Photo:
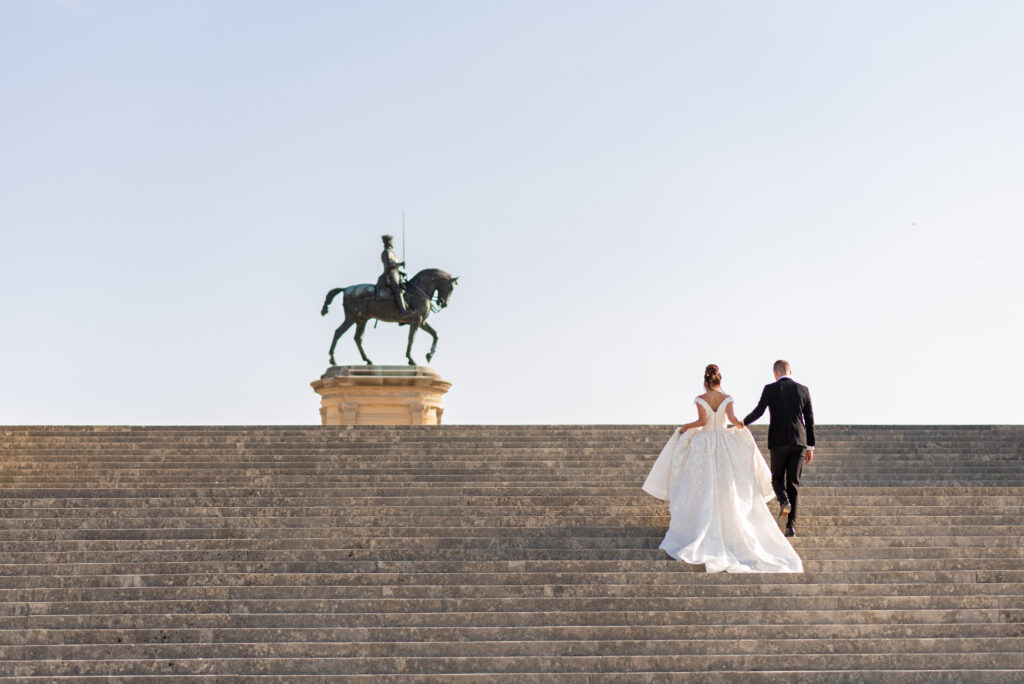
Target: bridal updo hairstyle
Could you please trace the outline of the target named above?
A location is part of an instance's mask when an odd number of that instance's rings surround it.
[[[722,378],[721,374],[717,365],[713,364],[708,364],[704,373],[704,382],[709,390],[715,389],[720,386]]]

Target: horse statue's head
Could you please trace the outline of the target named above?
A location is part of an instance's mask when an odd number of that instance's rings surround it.
[[[443,308],[447,306],[450,296],[458,278],[438,268],[428,268],[417,273],[409,282],[410,289],[420,294],[437,308]]]
[[[455,285],[458,281],[458,277],[454,277],[445,273],[443,277],[436,283],[437,291],[437,303],[439,307],[444,308],[447,306],[450,297]]]

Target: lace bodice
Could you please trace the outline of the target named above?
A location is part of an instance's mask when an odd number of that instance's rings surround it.
[[[725,429],[728,423],[726,405],[734,400],[730,395],[722,401],[716,411],[711,408],[710,404],[701,397],[697,397],[695,401],[703,406],[708,414],[708,421],[703,428],[705,430],[711,430],[715,431]]]

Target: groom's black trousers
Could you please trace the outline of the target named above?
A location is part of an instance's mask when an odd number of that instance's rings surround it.
[[[798,445],[789,445],[770,449],[770,454],[773,489],[780,503],[788,501],[791,506],[787,526],[793,525],[796,520],[798,509],[798,495],[799,481],[804,461],[804,455],[805,447]]]

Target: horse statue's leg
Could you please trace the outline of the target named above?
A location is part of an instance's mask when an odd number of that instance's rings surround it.
[[[366,325],[366,321],[364,320],[357,323],[356,330],[354,336],[356,344],[361,356],[367,365],[372,365],[372,362],[366,355],[362,345],[362,338]]]
[[[426,359],[429,364],[435,354],[438,340],[438,336],[435,330],[425,321],[421,323],[421,327],[432,336],[433,342],[430,351],[426,354]]]
[[[408,360],[408,364],[412,366],[417,366],[411,355],[412,345],[418,328],[421,324],[418,320],[414,320],[409,323],[409,331],[406,355]]]
[[[353,321],[346,319],[343,324],[336,329],[330,348],[330,363],[332,366],[336,365],[334,354],[337,342],[346,331],[353,325]]]

